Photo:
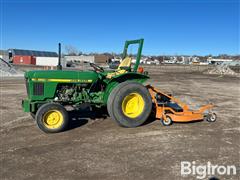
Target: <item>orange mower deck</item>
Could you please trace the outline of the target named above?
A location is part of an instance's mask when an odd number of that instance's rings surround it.
[[[205,120],[205,119],[210,122],[215,122],[217,117],[216,114],[212,112],[213,106],[213,104],[208,104],[203,106],[197,110],[191,111],[188,106],[189,105],[185,104],[178,99],[171,96],[155,88],[150,85],[145,86],[147,87],[149,91],[155,106],[156,114],[157,115],[155,115],[157,119],[161,119],[163,124],[167,126],[172,124],[172,122],[190,122],[194,121]]]

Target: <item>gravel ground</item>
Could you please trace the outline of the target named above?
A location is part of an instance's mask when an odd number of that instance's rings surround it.
[[[55,134],[45,134],[38,129],[29,114],[22,112],[21,105],[21,99],[26,98],[26,92],[24,82],[22,78],[5,78],[0,80],[1,101],[0,104],[0,158],[1,168],[0,175],[1,179],[110,179],[160,179],[164,180],[175,179],[196,179],[196,176],[190,176],[182,177],[180,173],[180,161],[194,161],[198,164],[206,164],[209,160],[212,164],[225,165],[235,165],[239,167],[240,157],[240,124],[239,103],[240,97],[239,78],[229,77],[221,77],[213,75],[190,74],[176,73],[153,74],[149,83],[174,95],[190,99],[194,102],[201,105],[209,101],[216,105],[215,111],[217,112],[218,120],[214,123],[209,123],[204,121],[193,123],[175,123],[169,127],[165,127],[161,125],[160,121],[154,120],[143,126],[131,129],[117,126],[110,118],[106,117],[100,113],[90,113],[85,111],[72,115],[74,122],[71,128],[66,132]],[[239,173],[238,176],[223,176],[215,175],[220,179],[230,178],[228,179],[239,179]]]

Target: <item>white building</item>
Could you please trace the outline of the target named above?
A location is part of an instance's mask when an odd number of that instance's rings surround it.
[[[36,65],[43,66],[57,66],[58,64],[58,57],[36,57]],[[64,66],[63,62],[62,65]]]
[[[94,63],[94,56],[88,55],[90,56],[85,55],[75,56],[71,56],[65,55],[67,56],[64,56],[65,61],[68,62],[85,62]]]
[[[64,55],[64,60],[67,62],[65,63],[70,62],[81,62],[96,63],[101,63],[99,64],[104,63],[102,64],[107,63],[108,63],[110,58],[106,55],[86,55],[74,56],[70,56],[66,55],[65,57]]]
[[[208,64],[216,64],[229,63],[233,61],[232,59],[215,59],[211,57],[210,57],[206,60],[210,63]]]

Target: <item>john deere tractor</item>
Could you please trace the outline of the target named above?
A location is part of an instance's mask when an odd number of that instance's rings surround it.
[[[95,107],[106,107],[111,118],[113,120],[121,126],[126,127],[137,127],[144,123],[151,113],[152,107],[152,100],[148,90],[142,83],[143,83],[149,78],[144,71],[139,71],[138,65],[139,66],[144,39],[125,41],[122,61],[116,70],[108,71],[93,63],[89,63],[93,70],[89,71],[78,71],[62,70],[60,62],[60,57],[61,51],[59,47],[59,64],[57,70],[30,71],[25,73],[26,86],[28,95],[26,99],[22,101],[23,111],[31,113],[40,129],[47,133],[53,133],[65,130],[70,122],[68,113],[65,107],[68,106],[78,109],[82,104],[87,103]],[[127,51],[130,44],[138,44],[138,49],[136,63],[132,67],[131,59],[128,55]]]

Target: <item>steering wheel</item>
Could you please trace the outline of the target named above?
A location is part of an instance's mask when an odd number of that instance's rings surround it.
[[[90,63],[90,66],[97,72],[104,72],[104,69],[103,68],[99,66],[94,63]]]

